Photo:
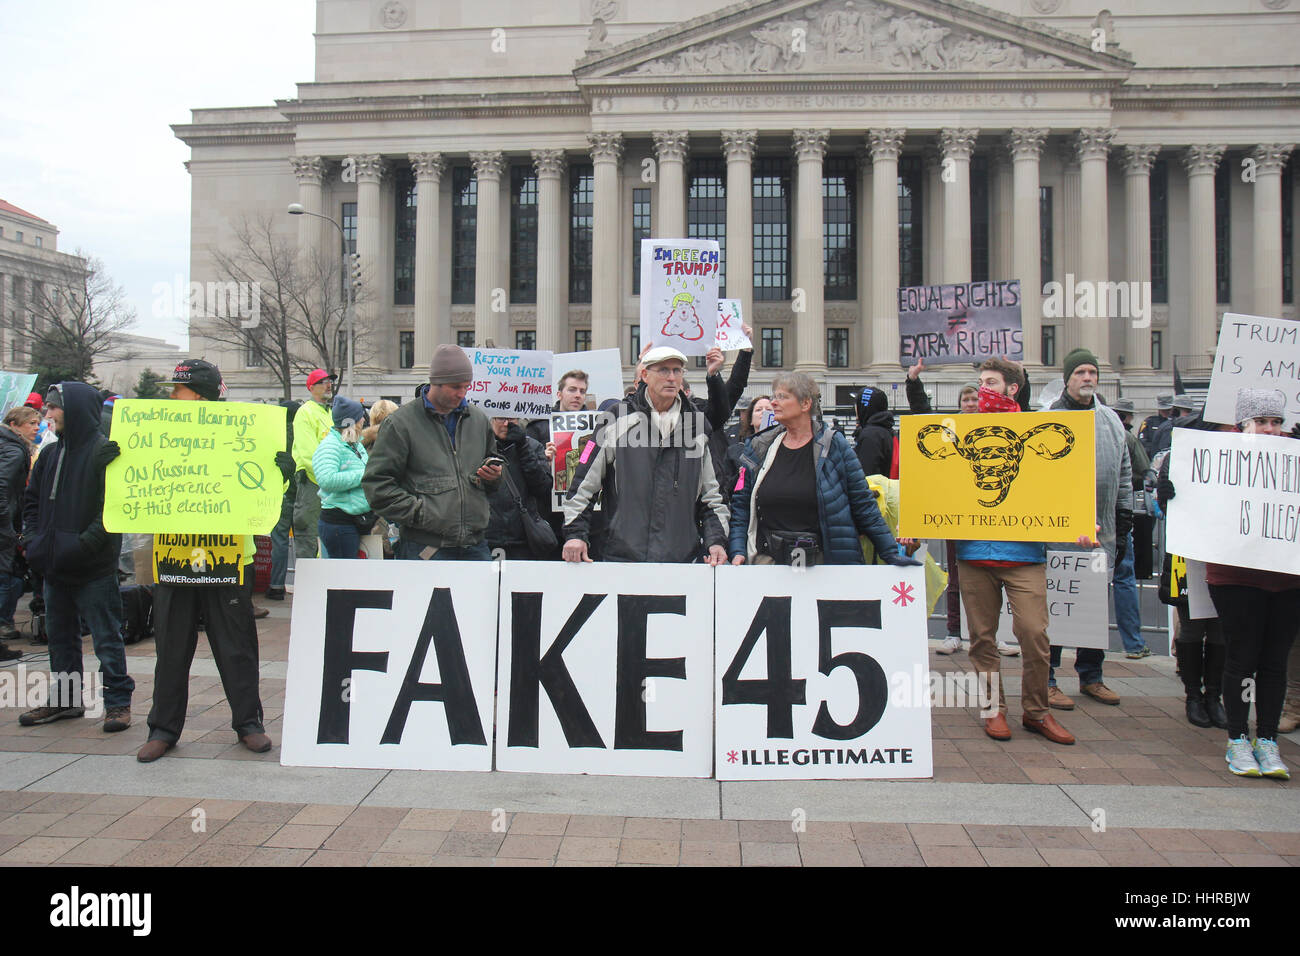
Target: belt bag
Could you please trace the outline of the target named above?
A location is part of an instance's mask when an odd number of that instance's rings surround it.
[[[822,564],[822,553],[819,533],[808,531],[793,532],[785,531],[765,530],[763,534],[765,541],[763,552],[775,560],[777,564],[810,567]]]

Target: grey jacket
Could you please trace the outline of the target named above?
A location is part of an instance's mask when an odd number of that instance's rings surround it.
[[[1121,510],[1133,511],[1132,467],[1127,445],[1126,431],[1115,412],[1094,398],[1096,465],[1096,517],[1100,530],[1100,540],[1106,552],[1109,566],[1113,575],[1116,557],[1116,511]],[[1051,410],[1079,410],[1079,406],[1064,393],[1051,406]],[[1079,550],[1065,546],[1062,550]]]

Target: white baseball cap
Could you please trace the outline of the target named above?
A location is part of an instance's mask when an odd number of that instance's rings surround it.
[[[684,367],[687,363],[686,356],[678,350],[669,346],[659,346],[651,349],[644,357],[641,363],[644,367],[648,368],[666,361],[675,359],[681,362]]]

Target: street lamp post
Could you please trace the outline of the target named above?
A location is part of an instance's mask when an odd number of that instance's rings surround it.
[[[350,397],[354,395],[354,331],[353,326],[355,307],[355,288],[359,281],[359,275],[345,275],[347,296],[344,321],[347,346],[345,381],[345,393]],[[290,203],[287,210],[290,215],[308,215],[328,222],[339,231],[343,255],[347,257],[346,236],[341,225],[332,218],[308,211],[299,203]]]

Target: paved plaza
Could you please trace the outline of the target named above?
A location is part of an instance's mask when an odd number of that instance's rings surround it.
[[[1105,681],[1123,700],[1109,707],[1078,694],[1068,652],[1060,686],[1078,701],[1076,711],[1056,715],[1079,740],[1074,747],[1057,747],[1019,728],[1019,659],[1004,660],[1014,739],[1001,744],[984,737],[975,709],[939,708],[933,712],[935,775],[928,781],[719,782],[715,780],[301,768],[279,766],[291,597],[260,622],[262,690],[268,732],[278,745],[269,754],[253,755],[237,742],[210,650],[202,639],[191,671],[189,716],[180,745],[155,764],[140,765],[133,756],[146,739],[154,661],[152,640],[127,648],[136,688],[131,729],[110,736],[89,718],[21,728],[17,706],[0,709],[0,863],[94,865],[556,865],[876,865],[1223,866],[1300,865],[1300,796],[1292,783],[1234,778],[1225,771],[1223,731],[1187,725],[1172,659],[1155,657],[1136,662],[1108,654]],[[45,648],[19,642],[28,673],[47,668]],[[1282,739],[1283,760],[1300,770],[1300,742],[1294,734]],[[930,654],[936,671],[968,668],[965,652],[946,659]],[[97,666],[87,637],[84,650],[90,670]]]

